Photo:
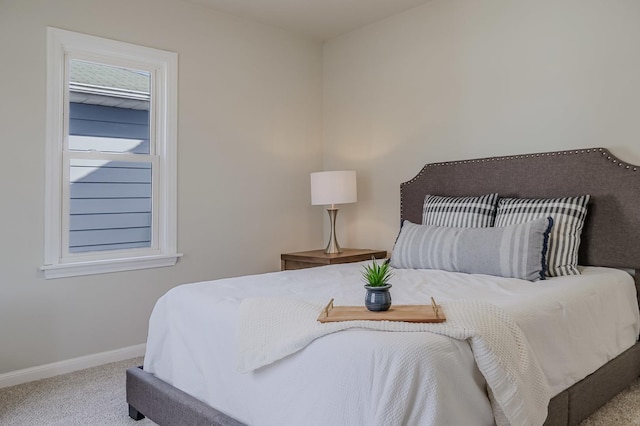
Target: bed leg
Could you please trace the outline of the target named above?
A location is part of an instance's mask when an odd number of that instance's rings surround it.
[[[129,405],[129,416],[133,419],[137,421],[141,420],[145,418],[146,417],[135,408],[133,406]]]

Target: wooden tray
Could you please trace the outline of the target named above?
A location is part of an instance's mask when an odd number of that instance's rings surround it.
[[[431,305],[392,305],[388,311],[376,312],[370,311],[364,306],[333,306],[333,299],[332,299],[322,311],[317,319],[320,323],[359,320],[396,321],[419,323],[440,323],[446,321],[446,317],[440,305],[435,304],[435,300]]]

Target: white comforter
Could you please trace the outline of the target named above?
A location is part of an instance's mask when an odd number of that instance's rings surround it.
[[[441,304],[448,319],[443,323],[416,323],[385,321],[347,321],[322,324],[316,320],[323,307],[294,299],[284,298],[248,298],[241,303],[237,337],[238,357],[238,370],[242,372],[252,371],[297,352],[316,339],[337,332],[352,328],[392,332],[423,332],[427,332],[466,341],[470,344],[476,363],[487,383],[496,420],[499,425],[540,425],[544,423],[547,413],[547,406],[551,397],[547,381],[520,328],[506,312],[494,305],[469,299],[450,301]],[[374,420],[379,424],[388,424],[388,416],[384,415]],[[414,367],[412,362],[397,367],[410,371]],[[437,387],[440,383],[423,383],[425,387]],[[391,382],[383,385],[394,387],[400,383]],[[396,392],[396,401],[405,395]],[[386,348],[391,353],[399,348]],[[393,357],[393,353],[382,356]]]
[[[468,343],[429,333],[391,333],[353,329],[322,337],[295,354],[248,374],[237,373],[235,345],[239,305],[244,298],[266,296],[288,297],[323,305],[333,296],[337,305],[362,304],[364,293],[359,277],[361,265],[351,264],[236,278],[181,286],[170,291],[158,301],[151,318],[144,369],[239,420],[252,425],[391,425],[410,424],[433,425],[447,424],[488,425],[495,421],[487,398],[484,379],[476,366]],[[427,303],[432,295],[440,302],[461,298],[481,300],[500,306],[517,321],[543,370],[554,395],[584,377],[633,344],[638,334],[638,315],[632,278],[623,272],[602,268],[585,268],[582,276],[557,278],[537,283],[485,276],[430,271],[396,270],[392,290],[395,304]]]

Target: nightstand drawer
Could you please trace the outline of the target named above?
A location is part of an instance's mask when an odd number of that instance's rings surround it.
[[[342,253],[332,254],[327,254],[321,249],[301,252],[281,254],[281,270],[289,270],[309,268],[326,265],[357,262],[369,260],[374,257],[378,259],[387,257],[387,252],[383,250],[359,249],[343,249]]]

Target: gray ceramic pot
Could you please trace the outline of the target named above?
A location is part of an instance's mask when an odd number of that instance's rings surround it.
[[[393,286],[390,284],[386,284],[388,285],[377,287],[373,287],[368,285],[364,285],[366,290],[365,303],[366,308],[371,311],[387,311],[391,306],[391,295],[389,289]]]

